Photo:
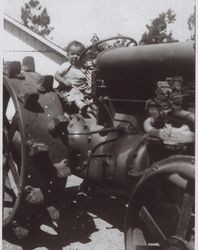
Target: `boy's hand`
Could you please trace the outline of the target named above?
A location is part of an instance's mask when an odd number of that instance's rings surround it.
[[[64,80],[63,83],[66,87],[71,88],[72,86],[71,82],[67,80]]]

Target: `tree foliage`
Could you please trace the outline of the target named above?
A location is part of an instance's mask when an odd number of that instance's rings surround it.
[[[188,27],[191,33],[191,40],[195,40],[195,26],[196,22],[195,24],[196,19],[195,12],[195,8],[193,14],[190,15],[188,19]]]
[[[21,8],[21,18],[24,25],[32,30],[38,34],[45,37],[46,36],[53,30],[53,28],[49,26],[50,22],[50,18],[49,16],[46,8],[43,8],[38,0],[31,0],[27,3],[25,3],[24,7]]]
[[[141,41],[140,39],[140,44],[154,44],[166,42],[170,42],[177,41],[173,38],[172,33],[172,31],[171,30],[168,34],[167,30],[167,26],[170,24],[175,22],[176,20],[176,14],[170,9],[168,9],[167,12],[164,12],[160,13],[158,17],[152,20],[150,25],[146,25],[146,27],[148,30],[142,36]]]

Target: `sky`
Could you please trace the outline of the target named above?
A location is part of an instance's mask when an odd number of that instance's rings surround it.
[[[170,25],[169,29],[172,30],[174,38],[180,41],[184,41],[190,38],[190,34],[187,23],[188,18],[193,12],[195,0],[98,0],[40,0],[41,6],[46,7],[51,20],[51,26],[55,28],[50,34],[54,42],[63,47],[64,47],[72,40],[78,40],[88,45],[90,44],[90,39],[95,32],[102,39],[117,35],[119,32],[120,34],[132,37],[138,41],[140,40],[142,35],[146,30],[146,24],[149,24],[152,19],[158,16],[160,12],[167,11],[170,7],[176,14],[176,22]],[[27,0],[4,0],[4,13],[5,13],[21,22],[20,17],[21,8]]]

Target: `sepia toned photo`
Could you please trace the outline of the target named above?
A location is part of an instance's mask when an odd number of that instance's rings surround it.
[[[196,0],[103,0],[99,1],[91,0],[6,0],[3,9],[3,48],[2,105],[2,250],[196,250],[195,223],[195,98]]]

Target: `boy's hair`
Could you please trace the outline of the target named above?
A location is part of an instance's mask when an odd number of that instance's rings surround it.
[[[70,42],[65,49],[67,53],[68,53],[71,47],[73,46],[80,47],[82,51],[85,50],[85,46],[81,43],[75,40],[71,42]]]

